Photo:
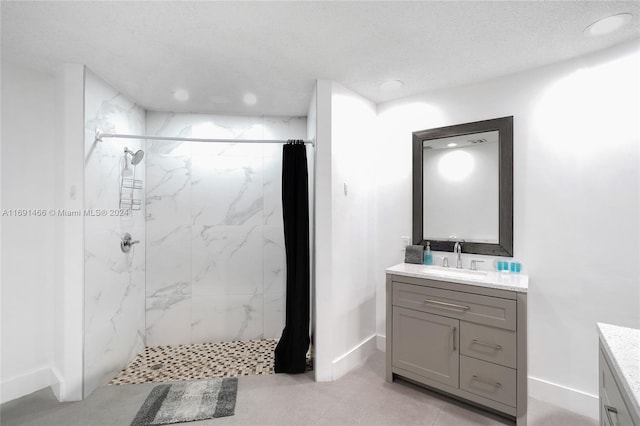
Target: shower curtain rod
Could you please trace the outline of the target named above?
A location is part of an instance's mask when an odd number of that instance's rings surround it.
[[[97,129],[95,135],[95,141],[102,142],[104,138],[115,138],[138,139],[151,139],[158,140],[177,141],[200,142],[236,143],[279,143],[284,144],[290,141],[286,140],[275,140],[227,139],[192,138],[184,137],[150,136],[152,135],[136,135],[124,134],[106,133]],[[313,141],[302,141],[306,144],[309,144],[314,147]]]

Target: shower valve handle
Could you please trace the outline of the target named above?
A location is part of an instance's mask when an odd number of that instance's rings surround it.
[[[126,233],[122,235],[121,240],[120,246],[122,252],[127,253],[131,250],[131,247],[135,244],[137,244],[141,242],[138,240],[132,240],[131,234],[127,233]]]

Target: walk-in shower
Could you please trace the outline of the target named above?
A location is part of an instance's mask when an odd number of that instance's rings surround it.
[[[85,396],[98,385],[191,379],[220,376],[273,373],[273,351],[284,327],[286,266],[282,217],[282,146],[291,136],[301,140],[306,134],[306,119],[302,117],[239,117],[215,115],[168,113],[147,111],[140,130],[104,123],[112,134],[92,129],[91,155],[101,155],[100,166],[106,171],[120,157],[120,171],[128,166],[133,187],[132,199],[141,201],[141,209],[119,219],[119,236],[126,231],[139,242],[127,253],[109,250],[107,265],[123,277],[120,291],[107,299],[103,295],[113,292],[107,284],[89,283],[92,290],[87,293],[87,345],[97,341],[110,354],[109,362],[97,361],[99,347],[86,349]],[[88,166],[99,162],[90,160],[87,164],[87,174],[104,180],[103,187],[110,186],[106,174],[98,175]],[[128,232],[129,223],[142,223],[143,229]],[[129,294],[139,294],[140,285],[143,299],[129,302]],[[309,146],[309,164],[313,165],[313,149]],[[126,123],[124,118],[109,117],[116,123]],[[105,327],[92,319],[97,312]],[[118,360],[109,349],[118,346]],[[137,334],[129,333],[136,326]],[[123,180],[125,188],[130,180]]]

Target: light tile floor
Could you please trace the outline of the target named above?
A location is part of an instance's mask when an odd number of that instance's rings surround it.
[[[507,420],[466,406],[404,382],[387,383],[384,379],[384,353],[378,351],[366,363],[335,382],[313,382],[313,372],[297,375],[278,374],[262,376],[240,376],[235,416],[190,423],[187,426],[216,425],[428,425],[432,426],[481,425],[490,426],[512,424]],[[4,426],[24,425],[45,426],[78,426],[129,425],[155,383],[133,385],[105,386],[98,389],[84,401],[72,403],[57,403],[50,390],[44,390],[2,405],[0,412],[0,423]],[[528,426],[595,426],[597,421],[530,398],[528,416]]]

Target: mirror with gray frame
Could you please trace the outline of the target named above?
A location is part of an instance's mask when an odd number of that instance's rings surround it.
[[[509,257],[513,255],[513,116],[413,132],[413,243],[425,245],[429,241],[433,251],[452,251],[456,241],[461,241],[462,251],[468,253]]]

